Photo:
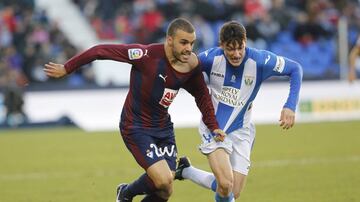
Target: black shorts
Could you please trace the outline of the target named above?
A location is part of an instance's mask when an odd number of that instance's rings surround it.
[[[164,129],[134,128],[128,129],[121,128],[121,134],[124,142],[128,149],[132,154],[139,165],[146,171],[148,167],[161,160],[165,159],[169,166],[172,171],[175,171],[176,167],[177,149],[175,140],[174,131],[172,127]]]

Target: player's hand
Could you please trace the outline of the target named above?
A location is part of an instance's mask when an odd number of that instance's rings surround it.
[[[220,141],[223,142],[226,136],[226,134],[223,130],[219,129],[215,129],[212,133],[213,136],[215,141],[218,142]]]
[[[45,72],[48,77],[59,78],[64,77],[67,73],[65,68],[63,64],[58,64],[50,62],[47,64],[45,64],[44,72]]]
[[[292,128],[295,122],[295,112],[288,108],[283,108],[281,112],[281,116],[279,122],[280,120],[280,127],[282,127],[284,129],[288,129]]]

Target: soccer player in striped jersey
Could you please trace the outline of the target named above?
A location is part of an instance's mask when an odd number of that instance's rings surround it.
[[[198,55],[203,69],[209,79],[209,84],[212,100],[219,125],[227,134],[223,142],[216,142],[211,137],[211,130],[201,121],[199,131],[202,141],[200,148],[201,152],[206,155],[213,173],[210,173],[191,166],[187,157],[180,158],[176,172],[176,179],[189,179],[198,184],[217,192],[215,196],[216,201],[231,201],[240,197],[240,193],[244,186],[246,177],[250,167],[250,154],[253,144],[255,136],[255,130],[254,125],[251,121],[252,104],[256,96],[263,81],[272,76],[286,76],[290,77],[290,92],[286,102],[283,107],[280,117],[280,126],[285,129],[289,129],[294,125],[295,117],[295,111],[297,106],[302,78],[302,68],[297,62],[265,50],[259,50],[246,47],[246,31],[242,24],[235,21],[231,21],[224,24],[220,31],[220,47],[212,48]]]
[[[203,121],[207,128],[213,132],[215,141],[224,141],[225,133],[219,128],[207,86],[204,80],[197,56],[192,51],[196,37],[193,25],[185,19],[177,18],[169,24],[165,43],[145,45],[137,44],[99,45],[91,48],[72,58],[63,65],[52,63],[46,64],[44,70],[48,76],[58,78],[71,73],[80,67],[97,59],[109,59],[128,63],[132,65],[130,81],[130,88],[121,114],[120,131],[125,144],[137,162],[146,172],[131,184],[119,184],[117,191],[117,202],[131,201],[137,195],[146,194],[142,201],[151,201],[155,202],[167,201],[172,192],[172,184],[176,167],[177,150],[175,142],[173,126],[168,112],[168,108],[176,96],[180,88],[187,90],[195,99],[197,105],[203,116]]]

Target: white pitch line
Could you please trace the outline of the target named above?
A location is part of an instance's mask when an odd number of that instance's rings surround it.
[[[345,157],[327,158],[312,158],[292,159],[275,160],[261,161],[256,161],[253,163],[253,167],[280,167],[287,166],[300,165],[298,166],[305,165],[311,165],[328,164],[339,163],[356,162],[360,162],[360,156],[349,156]]]

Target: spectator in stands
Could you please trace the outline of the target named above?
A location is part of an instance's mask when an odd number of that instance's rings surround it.
[[[260,18],[260,19],[258,23],[256,25],[257,29],[261,35],[262,36],[263,36],[266,42],[270,43],[275,40],[275,39],[277,35],[280,31],[280,25],[277,21],[273,20],[272,16],[270,14],[266,13]]]
[[[292,17],[291,12],[289,8],[287,8],[284,2],[284,0],[272,0],[272,6],[269,10],[269,14],[270,14],[274,21],[279,23],[281,31],[282,30],[284,30],[288,28],[290,21],[291,23]]]
[[[360,55],[360,34],[356,43],[352,49],[351,49],[349,57],[349,69],[348,80],[351,84],[355,79],[356,81],[357,75],[356,66],[356,62]]]
[[[5,123],[11,127],[15,127],[25,122],[26,120],[26,116],[23,110],[23,106],[24,102],[23,97],[23,87],[27,81],[18,65],[18,61],[16,60],[15,49],[14,47],[8,47],[1,51],[0,60],[0,87],[3,87],[4,104],[6,111],[6,116]]]

